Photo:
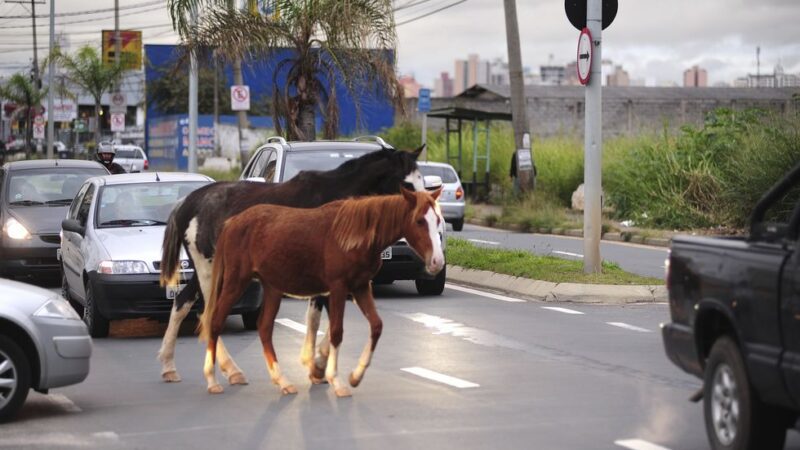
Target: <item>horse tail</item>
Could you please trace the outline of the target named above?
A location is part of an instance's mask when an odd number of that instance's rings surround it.
[[[225,241],[224,236],[220,236],[217,245],[216,257],[214,259],[212,270],[211,291],[204,307],[204,310],[200,318],[199,326],[199,341],[208,342],[211,334],[211,324],[216,311],[217,302],[220,292],[221,294],[224,275],[224,262],[223,264],[225,245]]]
[[[165,231],[162,247],[162,256],[160,268],[160,284],[162,287],[170,285],[178,285],[180,273],[178,269],[180,254],[180,249],[182,242],[182,234],[178,222],[178,211],[182,205],[182,202],[172,209]]]

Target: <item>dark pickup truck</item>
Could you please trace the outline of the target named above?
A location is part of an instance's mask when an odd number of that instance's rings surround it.
[[[706,431],[713,449],[783,449],[788,428],[795,426],[800,410],[800,231],[800,202],[796,201],[800,190],[800,164],[764,194],[752,213],[749,237],[724,238],[680,236],[673,238],[667,273],[671,322],[662,325],[663,342],[669,359],[685,371],[703,379],[703,389],[691,398],[695,401],[703,400]],[[787,211],[784,218],[773,220],[775,210]]]

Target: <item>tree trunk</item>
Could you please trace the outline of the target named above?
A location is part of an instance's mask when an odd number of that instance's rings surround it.
[[[308,141],[313,141],[316,139],[315,116],[315,105],[309,102],[301,101],[298,122],[298,127],[303,135],[303,140]]]
[[[95,99],[95,130],[94,134],[95,146],[95,153],[97,152],[101,139],[101,129],[100,114],[102,107],[99,99]]]
[[[25,129],[25,145],[26,159],[31,159],[32,153],[32,137],[33,132],[32,127],[33,119],[31,115],[32,111],[32,107],[28,107],[26,112]]]

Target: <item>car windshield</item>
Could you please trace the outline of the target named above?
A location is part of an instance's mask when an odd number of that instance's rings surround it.
[[[443,183],[454,183],[458,182],[457,176],[454,170],[448,167],[437,166],[433,166],[420,164],[419,167],[420,172],[425,176],[439,176],[442,180]]]
[[[101,167],[60,167],[14,170],[9,172],[8,190],[5,195],[10,206],[20,207],[44,205],[69,205],[86,179],[95,176],[108,175],[107,171]]]
[[[99,192],[96,223],[98,228],[113,228],[120,227],[165,225],[172,209],[176,202],[208,182],[200,181],[166,182],[162,181],[148,183],[113,185],[104,186]]]
[[[115,154],[115,158],[122,158],[133,159],[137,158],[137,153],[135,149],[117,149]]]
[[[334,169],[346,161],[352,159],[357,158],[373,150],[367,150],[360,149],[356,150],[336,150],[314,151],[287,152],[284,165],[282,181],[290,180],[299,172],[305,170],[316,170],[325,171]]]

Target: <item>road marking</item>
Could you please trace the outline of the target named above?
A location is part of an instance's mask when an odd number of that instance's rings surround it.
[[[558,307],[548,307],[546,306],[541,308],[545,309],[550,310],[567,314],[582,315],[585,313],[579,311],[566,308]]]
[[[106,439],[110,440],[117,441],[119,440],[119,436],[116,432],[112,431],[106,431],[102,432],[97,432],[92,434],[93,437],[102,439]]]
[[[62,394],[51,394],[47,396],[49,400],[59,406],[64,410],[68,412],[80,412],[83,410],[79,407],[67,397]]]
[[[476,243],[491,245],[500,245],[500,243],[499,242],[483,240],[479,239],[469,239],[467,240]]]
[[[428,328],[435,330],[434,335],[451,335],[471,343],[489,347],[501,347],[524,351],[529,347],[522,343],[494,333],[481,329],[467,326],[461,323],[441,317],[422,313],[409,314],[397,313],[401,316],[423,325]]]
[[[628,324],[620,322],[605,322],[609,325],[629,330],[640,332],[647,332],[647,333],[651,332],[651,330]]]
[[[306,325],[300,323],[287,318],[279,318],[274,321],[278,323],[301,333],[305,334],[307,331]],[[317,335],[324,335],[323,331],[317,331]]]
[[[445,285],[446,288],[459,291],[481,296],[498,300],[509,302],[521,302],[525,303],[527,301],[520,299],[486,292],[447,283]]]
[[[644,440],[638,439],[629,439],[625,440],[618,440],[614,442],[616,445],[634,450],[669,450],[668,448],[654,444]]]
[[[570,252],[556,251],[552,251],[551,253],[564,255],[578,258],[582,258],[585,257],[581,254],[574,253]]]
[[[478,387],[481,385],[443,374],[419,367],[409,367],[407,368],[402,368],[401,370],[430,380],[445,384],[458,388],[471,388]]]

